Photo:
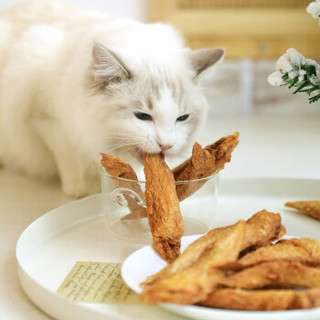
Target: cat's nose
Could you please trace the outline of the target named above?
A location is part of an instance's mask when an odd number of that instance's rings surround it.
[[[169,144],[164,145],[160,144],[159,145],[162,151],[165,151],[171,148],[172,148],[173,145],[167,145]]]

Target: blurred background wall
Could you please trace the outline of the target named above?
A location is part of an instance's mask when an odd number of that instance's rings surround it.
[[[286,88],[279,88],[271,87],[267,82],[268,75],[274,71],[276,61],[289,48],[294,47],[306,57],[319,61],[320,55],[320,27],[317,20],[307,13],[306,9],[311,0],[151,0],[149,9],[151,21],[167,21],[180,29],[186,38],[187,45],[194,49],[202,47],[226,47],[226,54],[225,61],[217,69],[216,76],[208,93],[212,106],[211,111],[216,114],[223,115],[231,115],[236,114],[244,116],[253,114],[264,115],[320,115],[320,107],[318,102],[310,106],[306,95],[294,95]]]
[[[294,95],[287,87],[277,88],[270,86],[267,81],[268,75],[274,71],[277,59],[290,47],[294,47],[306,57],[320,62],[320,27],[318,21],[305,11],[311,0],[59,0],[90,8],[105,11],[117,17],[126,17],[145,22],[163,21],[172,24],[180,30],[186,39],[186,45],[194,49],[205,47],[226,47],[226,56],[224,62],[217,67],[215,76],[207,92],[211,106],[211,113],[220,116],[246,116],[250,115],[293,116],[301,115],[310,116],[320,116],[320,102],[309,105],[307,94],[301,94]],[[0,9],[14,3],[19,0],[0,0]]]
[[[125,17],[130,18],[144,22],[148,20],[148,0],[60,0],[60,2],[65,2],[80,5],[89,8],[105,11],[113,15],[121,17]],[[21,0],[0,0],[0,10],[5,7],[23,1]]]
[[[319,50],[320,30],[317,21],[310,16],[305,9],[312,0],[151,0],[150,13],[151,20],[167,21],[173,24],[185,34],[188,44],[191,48],[214,46],[228,47],[227,58],[239,58],[248,57],[258,59],[278,58],[288,47],[293,46],[299,51],[303,51],[308,57],[319,58],[320,54]]]

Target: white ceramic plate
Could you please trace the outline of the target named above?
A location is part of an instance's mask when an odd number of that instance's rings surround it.
[[[256,320],[300,320],[304,319],[313,320],[320,320],[320,308],[305,310],[273,311],[247,311],[227,310],[187,305],[187,306],[163,303],[160,306],[177,314],[195,319],[204,320]],[[137,293],[141,293],[142,290],[139,284],[145,280],[149,276],[156,273],[166,265],[166,262],[153,250],[151,246],[146,246],[130,255],[123,264],[122,269],[122,277],[128,286]],[[197,239],[199,235],[182,237],[182,250]]]
[[[145,246],[116,239],[106,232],[101,196],[97,195],[64,205],[45,214],[28,226],[19,239],[16,249],[19,279],[22,287],[31,300],[44,311],[56,319],[65,320],[101,320],[110,319],[133,320],[156,320],[161,319],[180,320],[185,318],[157,306],[133,305],[118,305],[94,303],[77,303],[59,296],[56,291],[71,269],[77,261],[123,262],[130,254]],[[221,179],[219,187],[219,196],[216,226],[227,225],[233,223],[241,218],[246,219],[259,210],[265,208],[274,212],[280,212],[288,234],[299,236],[311,237],[320,240],[319,228],[320,222],[304,216],[282,206],[287,201],[315,199],[319,198],[320,180],[259,178],[260,179],[240,179]],[[214,320],[230,319],[233,313],[216,310]],[[178,311],[191,317],[195,307],[190,306]],[[142,262],[135,270],[137,276],[142,271],[146,263]],[[176,305],[166,305],[166,309],[175,310]],[[308,312],[308,318],[298,316],[298,319],[311,319],[312,313]],[[151,273],[162,267],[163,260]],[[200,317],[199,310],[195,308],[198,317]]]

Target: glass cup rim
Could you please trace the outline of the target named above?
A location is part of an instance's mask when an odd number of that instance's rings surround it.
[[[208,176],[202,178],[189,180],[175,181],[176,184],[182,184],[194,182],[200,182],[206,180],[210,180],[216,177],[218,177],[220,170],[217,170],[212,174]],[[144,184],[147,182],[144,180],[134,180],[118,177],[112,177],[105,169],[102,165],[101,163],[100,165],[101,173],[109,178],[116,179],[122,181],[131,182]]]

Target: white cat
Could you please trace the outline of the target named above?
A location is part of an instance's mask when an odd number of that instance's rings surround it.
[[[164,152],[167,157],[173,157],[190,151],[197,130],[206,118],[207,104],[201,88],[201,76],[211,71],[214,64],[223,58],[223,49],[204,49],[192,51],[183,47],[183,41],[178,32],[168,25],[160,24],[147,24],[126,20],[113,19],[109,16],[76,8],[51,1],[42,0],[17,4],[0,13],[0,156],[4,165],[36,177],[47,177],[60,176],[63,190],[68,195],[79,197],[98,191],[100,185],[98,178],[98,164],[101,152],[124,156],[128,153],[137,158],[144,152],[155,153]]]

